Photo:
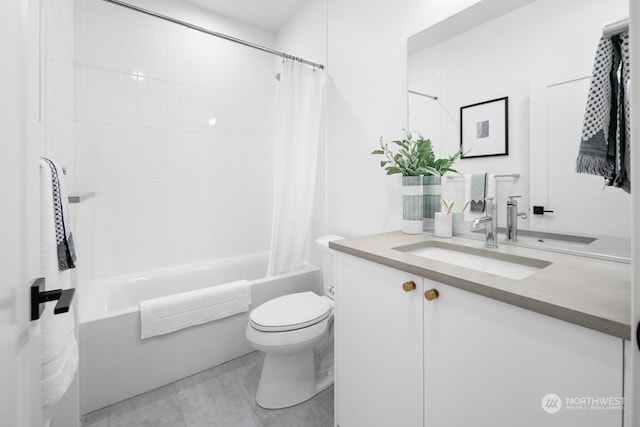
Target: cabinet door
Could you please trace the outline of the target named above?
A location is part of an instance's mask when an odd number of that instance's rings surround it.
[[[597,427],[622,425],[622,410],[610,408],[622,394],[622,362],[623,340],[426,279],[424,283],[425,290],[436,288],[439,292],[439,299],[424,302],[425,406],[425,426],[431,427],[488,426],[528,426]],[[546,400],[543,408],[543,398],[551,393],[556,394]]]
[[[422,304],[422,278],[410,274],[342,253],[337,253],[337,272],[335,322],[335,364],[336,422],[341,427],[387,427],[392,426],[419,427],[423,425],[423,405]],[[403,283],[412,281],[417,285],[415,290],[407,292],[403,290]]]

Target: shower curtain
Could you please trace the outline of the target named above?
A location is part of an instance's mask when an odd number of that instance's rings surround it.
[[[267,275],[282,274],[303,268],[306,249],[309,242],[317,165],[318,144],[324,99],[325,74],[323,70],[306,65],[294,60],[286,59],[283,63],[278,90],[276,104],[274,150],[274,187],[272,231],[270,254]]]

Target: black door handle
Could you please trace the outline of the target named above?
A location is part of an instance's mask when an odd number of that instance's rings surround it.
[[[58,300],[54,309],[54,315],[68,312],[72,302],[75,291],[75,288],[67,289],[59,289],[48,291],[44,291],[45,282],[45,278],[37,278],[31,286],[31,320],[38,320],[44,310],[44,305],[46,302]]]
[[[536,215],[544,215],[544,213],[552,213],[555,211],[551,210],[546,210],[545,211],[544,206],[533,206],[533,214]]]

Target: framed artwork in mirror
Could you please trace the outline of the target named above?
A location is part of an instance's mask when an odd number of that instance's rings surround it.
[[[464,147],[465,153],[461,158],[469,158],[508,155],[508,97],[503,97],[465,106],[460,108],[460,146]]]

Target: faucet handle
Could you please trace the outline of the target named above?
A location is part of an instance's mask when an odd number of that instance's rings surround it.
[[[510,201],[512,201],[517,198],[521,198],[523,196],[519,195],[509,195],[508,198],[512,200]]]

